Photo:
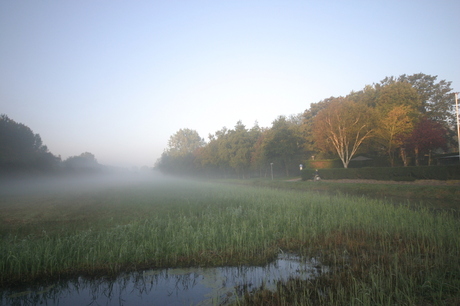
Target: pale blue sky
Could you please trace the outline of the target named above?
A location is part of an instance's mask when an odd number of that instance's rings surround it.
[[[51,152],[64,158],[87,151],[93,153],[101,164],[128,166],[152,166],[167,146],[168,138],[181,128],[195,129],[204,138],[225,126],[232,129],[239,119],[250,129],[256,120],[261,127],[269,127],[276,116],[302,113],[312,103],[331,96],[345,95],[390,76],[420,72],[451,81],[455,91],[460,91],[460,0],[340,1],[88,1],[41,1],[1,0],[0,5],[0,112],[30,127],[35,133],[39,133]]]

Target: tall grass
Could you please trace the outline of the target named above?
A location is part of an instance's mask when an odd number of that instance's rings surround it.
[[[409,207],[388,205],[380,201],[360,197],[328,196],[313,193],[196,182],[179,181],[174,183],[148,183],[65,194],[60,193],[35,196],[1,198],[2,219],[0,250],[0,283],[3,287],[21,283],[81,274],[94,275],[114,275],[122,271],[161,267],[260,263],[271,259],[281,250],[288,250],[318,258],[331,267],[331,272],[313,281],[304,282],[294,281],[279,286],[277,293],[260,292],[247,297],[245,303],[256,303],[262,299],[264,303],[280,304],[284,303],[342,305],[445,303],[458,300],[460,289],[460,223],[446,212],[434,215],[426,210],[413,211]]]

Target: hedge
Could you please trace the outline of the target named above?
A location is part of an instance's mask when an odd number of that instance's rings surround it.
[[[431,166],[397,167],[379,167],[357,168],[343,168],[321,169],[319,171],[319,176],[323,179],[366,179],[383,180],[406,181],[410,181],[427,179],[438,180],[460,180],[460,165],[448,165],[444,166]],[[312,180],[315,174],[315,169],[306,169],[301,172],[302,180]]]
[[[307,169],[323,169],[338,168],[343,167],[343,164],[340,159],[325,159],[323,160],[309,160],[304,163]]]

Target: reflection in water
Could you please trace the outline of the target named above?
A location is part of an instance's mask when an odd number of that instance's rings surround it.
[[[291,278],[307,279],[319,276],[326,268],[321,266],[315,259],[307,260],[291,254],[280,254],[274,262],[262,267],[246,266],[237,267],[195,268],[150,270],[122,275],[114,280],[101,279],[91,280],[80,278],[63,283],[59,283],[47,287],[31,288],[27,291],[14,291],[0,292],[1,305],[127,305],[206,305],[225,304],[235,300],[243,293],[263,286],[267,289],[274,290],[277,282]]]

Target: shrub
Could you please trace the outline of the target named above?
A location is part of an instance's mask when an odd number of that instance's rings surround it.
[[[320,177],[323,179],[368,179],[383,180],[406,181],[413,181],[419,179],[448,180],[456,180],[460,179],[460,165],[452,165],[450,166],[429,166],[407,167],[379,167],[357,168],[350,168],[346,169],[342,168],[322,169],[320,171]],[[308,169],[302,170],[302,180],[306,180],[311,179],[314,175],[314,170]]]
[[[327,160],[307,160],[305,164],[307,169],[324,169],[339,168],[343,167],[343,166],[342,162],[338,159],[331,159]]]

